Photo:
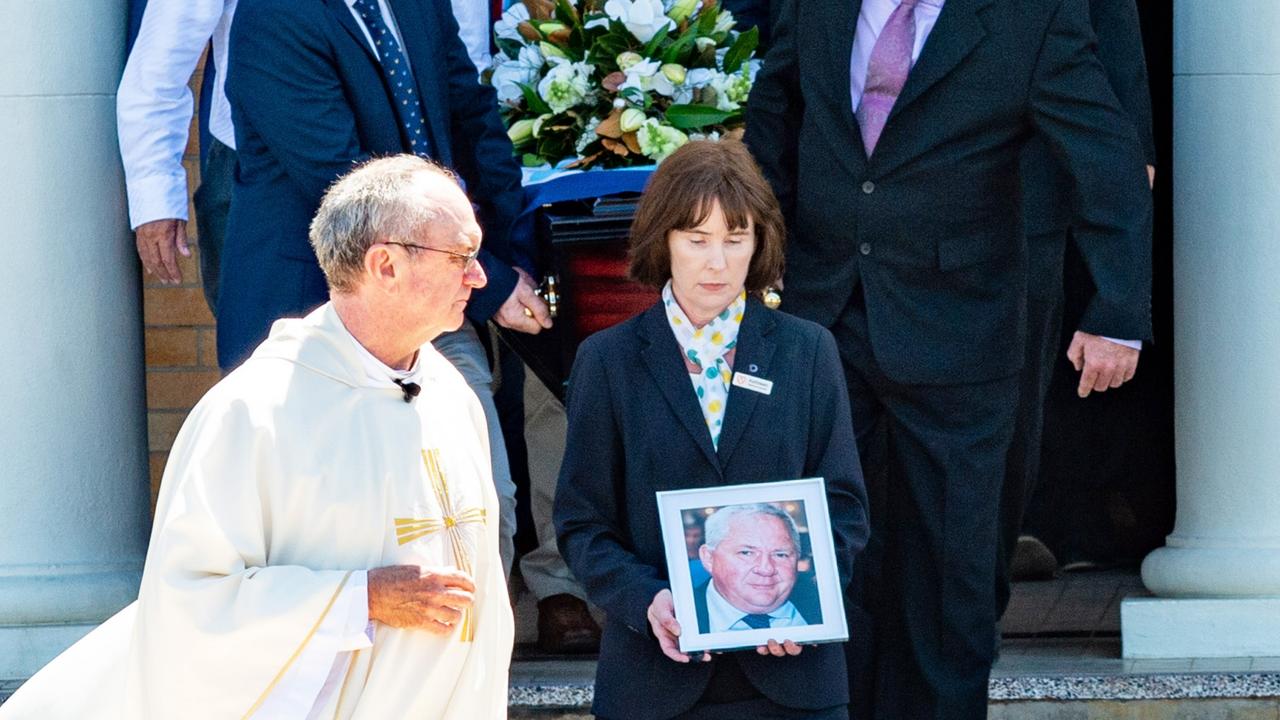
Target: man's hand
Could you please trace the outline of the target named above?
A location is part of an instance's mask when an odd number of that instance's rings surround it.
[[[140,259],[146,272],[154,275],[162,282],[175,285],[182,282],[182,274],[177,261],[177,252],[188,258],[191,254],[186,237],[186,221],[178,219],[164,219],[145,223],[136,229],[136,243]]]
[[[1079,397],[1085,398],[1093,391],[1102,392],[1110,388],[1117,388],[1134,377],[1140,354],[1138,350],[1111,341],[1097,335],[1076,331],[1066,355],[1076,370],[1082,373],[1077,393]]]
[[[1153,189],[1156,170],[1154,166],[1148,164],[1146,167],[1149,183],[1149,188]]]
[[[511,294],[494,316],[494,320],[501,326],[529,334],[535,334],[552,326],[549,310],[546,304],[536,292],[536,285],[527,272],[520,268],[514,268],[519,276],[517,283]]]
[[[664,655],[677,662],[688,663],[693,659],[688,655],[679,651],[678,638],[681,633],[681,628],[674,615],[674,606],[672,594],[669,589],[663,589],[656,594],[647,611],[647,617],[652,631],[658,640],[661,649]],[[706,661],[711,659],[710,653],[704,653],[702,660]]]
[[[470,607],[474,600],[475,587],[472,579],[468,574],[454,568],[422,568],[412,565],[399,565],[378,568],[368,571],[368,594],[369,618],[393,627],[423,629],[436,634],[449,634],[462,616],[463,611]]]

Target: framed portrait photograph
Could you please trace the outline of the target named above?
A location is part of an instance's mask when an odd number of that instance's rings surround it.
[[[820,643],[847,640],[848,635],[823,478],[806,479],[660,492],[656,494],[676,617],[682,630],[679,642],[681,652],[740,649],[766,644],[768,640]]]

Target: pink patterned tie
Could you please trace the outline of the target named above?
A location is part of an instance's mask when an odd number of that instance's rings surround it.
[[[891,111],[906,81],[911,68],[915,33],[914,9],[919,0],[903,0],[890,16],[876,41],[869,59],[864,92],[855,114],[858,121],[868,158],[872,155]]]

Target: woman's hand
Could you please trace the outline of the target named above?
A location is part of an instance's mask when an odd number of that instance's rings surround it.
[[[775,657],[795,656],[800,654],[804,648],[791,640],[785,640],[780,643],[775,640],[769,640],[766,645],[757,646],[757,653],[761,655],[771,655]]]
[[[681,628],[675,617],[673,597],[669,589],[663,589],[656,594],[647,611],[647,619],[664,655],[677,662],[688,663],[694,659],[683,653],[679,650],[678,639],[681,633]],[[706,661],[711,659],[710,653],[703,653],[701,660]]]

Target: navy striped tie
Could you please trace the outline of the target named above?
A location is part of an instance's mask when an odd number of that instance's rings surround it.
[[[432,147],[425,120],[424,112],[409,69],[408,60],[395,36],[387,24],[379,8],[377,0],[354,0],[353,6],[363,21],[374,41],[384,78],[391,92],[397,116],[413,154],[424,157],[432,156]]]

